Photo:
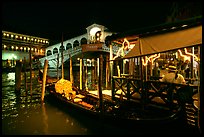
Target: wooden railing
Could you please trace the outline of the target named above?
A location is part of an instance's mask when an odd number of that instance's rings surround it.
[[[158,80],[153,80],[143,81],[139,79],[113,76],[112,79],[112,99],[115,100],[122,97],[125,101],[136,101],[140,103],[145,106],[147,105],[151,105],[158,104],[167,108],[172,109],[177,106],[183,101],[187,102],[191,102],[192,100],[192,96],[197,93],[198,93],[198,88],[200,88],[196,85],[183,84],[179,84],[162,82]],[[183,88],[186,91],[182,91]]]

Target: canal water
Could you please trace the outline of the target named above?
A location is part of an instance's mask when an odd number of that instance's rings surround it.
[[[132,127],[128,127],[128,126],[121,123],[117,125],[113,123],[105,123],[102,121],[98,121],[96,120],[74,111],[67,107],[57,103],[56,101],[49,97],[46,91],[45,97],[45,101],[41,103],[41,86],[37,80],[38,71],[33,71],[32,78],[32,93],[30,90],[30,85],[31,84],[27,83],[27,90],[25,90],[24,78],[24,74],[22,73],[22,77],[21,92],[15,92],[15,73],[12,72],[8,73],[2,73],[2,134],[5,135],[98,135],[103,134],[122,135],[135,134],[133,135],[158,134],[187,134],[191,133],[194,134],[198,134],[198,132],[194,130],[193,131],[182,127],[186,126],[178,125],[164,126],[160,128],[153,128],[148,129],[144,127],[140,127],[140,125],[136,125]],[[48,70],[48,76],[56,76],[56,70]],[[27,71],[27,82],[31,81],[30,80],[30,75]],[[65,71],[65,78],[69,76]],[[73,75],[77,75],[77,71],[76,74]]]

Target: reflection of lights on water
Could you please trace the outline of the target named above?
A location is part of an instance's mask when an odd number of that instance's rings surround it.
[[[11,80],[15,80],[15,73],[13,71],[12,73],[8,73],[8,78],[6,79]]]
[[[20,105],[21,108],[25,108],[25,105],[23,104]]]
[[[9,116],[13,118],[18,117],[19,114],[13,114]]]

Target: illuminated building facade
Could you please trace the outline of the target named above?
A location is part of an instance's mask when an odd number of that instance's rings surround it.
[[[34,61],[36,61],[40,58],[45,56],[45,49],[49,44],[49,43],[48,39],[32,36],[16,33],[11,32],[7,31],[2,31],[2,67],[5,68],[10,67],[14,67],[16,63],[17,59],[18,60],[22,61],[25,57],[27,62],[29,61],[29,54],[31,53],[33,62]]]

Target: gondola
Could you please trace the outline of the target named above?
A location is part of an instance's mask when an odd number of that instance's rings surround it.
[[[181,108],[179,107],[176,109],[172,110],[168,110],[155,107],[151,106],[147,106],[144,110],[144,106],[140,103],[125,101],[120,98],[117,99],[113,101],[109,95],[103,95],[103,102],[101,107],[100,104],[100,100],[98,96],[87,91],[83,91],[73,86],[72,85],[71,93],[74,92],[75,95],[70,94],[70,96],[67,96],[62,90],[60,93],[56,91],[56,86],[55,88],[56,83],[51,83],[53,84],[49,84],[46,88],[46,92],[49,92],[48,96],[55,100],[60,102],[64,105],[67,106],[67,109],[78,112],[83,115],[86,115],[93,118],[100,119],[102,118],[105,121],[115,123],[126,123],[130,125],[141,124],[147,126],[157,126],[155,125],[161,126],[164,124],[170,123],[178,121],[182,114]],[[68,86],[67,89],[69,89]]]

